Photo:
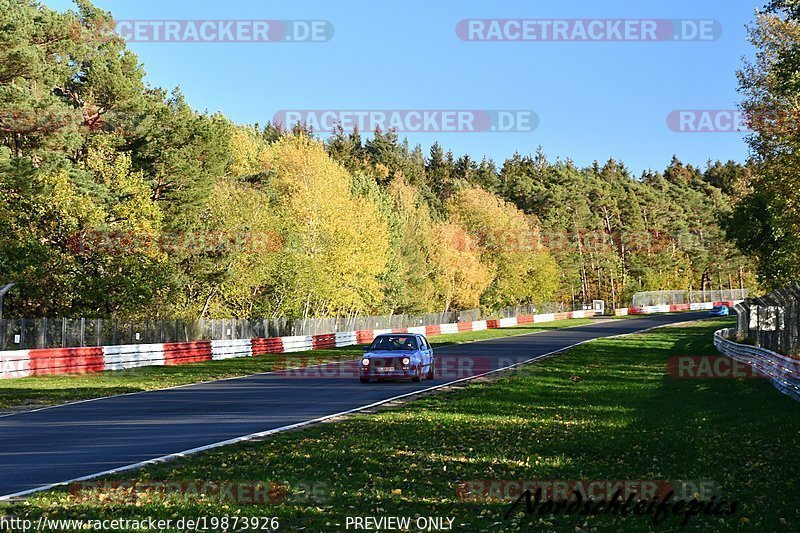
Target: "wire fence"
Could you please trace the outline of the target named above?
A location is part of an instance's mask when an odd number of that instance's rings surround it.
[[[491,312],[475,309],[415,315],[398,314],[381,316],[366,316],[342,318],[274,319],[218,319],[172,320],[165,319],[141,320],[71,318],[0,319],[0,350],[10,350],[162,343],[307,335],[371,329],[392,329],[457,322],[463,322],[541,313],[552,313],[583,309],[585,306],[554,303],[545,303],[539,305],[508,307]]]
[[[710,302],[733,301],[743,300],[747,297],[748,289],[722,289],[720,290],[710,290],[696,291],[674,290],[639,292],[634,294],[632,303],[632,307],[664,305],[672,305]]]
[[[775,290],[761,297],[748,299],[736,306],[737,316],[737,340],[789,356],[795,356],[800,354],[800,284],[794,284],[783,288]]]

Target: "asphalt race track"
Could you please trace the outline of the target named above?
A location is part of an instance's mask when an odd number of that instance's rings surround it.
[[[636,332],[656,326],[693,320],[706,316],[706,311],[601,321],[592,324],[532,334],[439,348],[435,353],[449,368],[442,371],[446,376],[419,383],[395,382],[360,384],[352,372],[355,362],[327,364],[324,372],[302,374],[268,373],[171,389],[118,396],[0,417],[0,496],[5,496],[122,467],[252,434],[284,427],[347,411],[450,382],[472,375],[524,361],[592,339]]]

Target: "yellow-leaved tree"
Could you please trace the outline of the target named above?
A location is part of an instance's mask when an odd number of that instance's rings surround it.
[[[387,302],[392,309],[400,312],[413,314],[433,312],[441,310],[441,299],[434,278],[434,272],[430,260],[434,246],[432,223],[427,204],[421,202],[417,188],[407,183],[402,177],[397,177],[388,185],[387,190],[391,199],[390,226],[393,247],[396,251],[389,265],[389,278],[387,284]]]
[[[264,169],[265,160],[268,156],[267,145],[262,132],[253,126],[234,126],[229,142],[231,158],[228,168],[229,175],[236,177],[248,176],[260,173]]]
[[[489,192],[477,187],[461,189],[452,195],[446,206],[450,220],[463,226],[467,232],[477,243],[483,264],[494,273],[494,279],[482,298],[482,304],[492,308],[523,303],[543,302],[552,299],[558,287],[559,273],[558,266],[550,254],[539,246],[539,231],[537,223],[517,208]]]
[[[394,219],[398,228],[397,261],[399,274],[406,287],[395,299],[406,309],[413,309],[412,305],[417,305],[420,311],[435,312],[453,308],[462,309],[478,306],[481,295],[492,280],[492,271],[481,263],[474,240],[456,222],[433,221],[428,204],[422,199],[418,188],[409,184],[401,177],[397,177],[388,186],[394,202]]]
[[[452,308],[463,309],[478,307],[483,293],[492,282],[494,275],[494,265],[483,263],[473,237],[466,233],[461,225],[455,222],[437,222],[433,228],[434,252],[431,257],[435,282],[442,297],[442,309],[447,310]]]
[[[277,293],[283,310],[287,316],[344,316],[355,312],[366,313],[379,308],[382,303],[381,276],[386,268],[387,256],[391,253],[386,221],[381,217],[373,199],[362,197],[355,198],[352,192],[352,179],[346,170],[328,156],[321,143],[301,135],[286,136],[270,146],[266,170],[272,173],[271,185],[278,199],[278,215],[284,220],[286,245],[282,255],[279,275],[283,281]]]
[[[272,310],[264,299],[268,296],[279,270],[279,259],[283,244],[281,233],[281,222],[269,206],[270,198],[266,192],[250,184],[230,178],[216,182],[195,232],[183,234],[173,244],[191,249],[184,250],[184,263],[190,263],[193,275],[187,279],[183,293],[186,298],[184,307],[190,316],[233,317],[264,316]]]

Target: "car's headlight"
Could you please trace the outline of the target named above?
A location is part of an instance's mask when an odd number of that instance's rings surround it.
[[[408,357],[404,357],[402,360],[402,364],[405,365],[409,365],[410,363],[410,359]]]
[[[362,365],[366,367],[369,366],[370,362],[369,359],[366,358],[362,360]]]

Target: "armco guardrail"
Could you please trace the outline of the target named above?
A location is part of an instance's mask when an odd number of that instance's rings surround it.
[[[420,333],[430,336],[508,327],[524,324],[596,316],[596,311],[574,311],[569,312],[528,315],[509,318],[432,325],[395,329],[374,329],[312,335],[152,344],[124,345],[94,347],[20,350],[0,352],[0,379],[4,379],[56,374],[74,374],[127,369],[148,366],[180,365],[188,363],[272,354],[297,352],[369,343],[378,335],[384,333]]]
[[[700,303],[664,305],[635,307],[627,308],[621,308],[615,309],[615,315],[620,316],[648,314],[693,311],[702,310],[709,310],[716,306],[725,305],[731,308],[740,301],[724,301],[720,302],[704,302]]]
[[[736,342],[730,338],[737,334],[734,328],[718,330],[714,335],[714,344],[719,352],[738,361],[749,365],[761,375],[769,379],[778,390],[796,400],[800,400],[800,361],[796,360],[766,349]]]

